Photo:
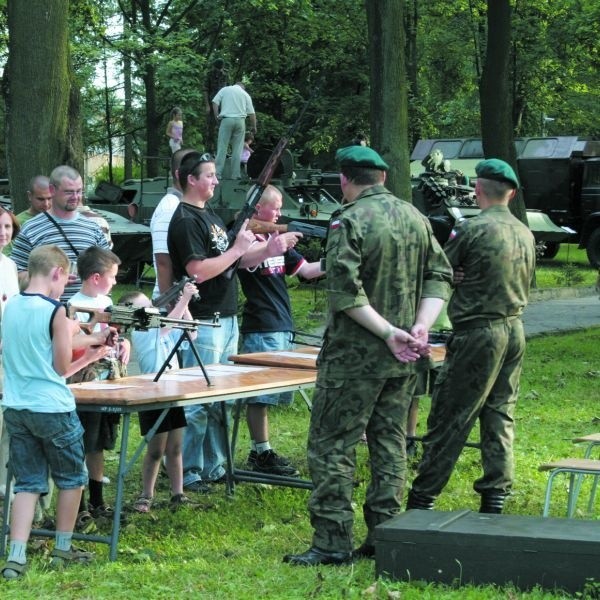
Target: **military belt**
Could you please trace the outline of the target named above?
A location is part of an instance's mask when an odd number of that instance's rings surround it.
[[[512,316],[508,317],[492,319],[480,318],[474,319],[459,323],[453,324],[453,331],[458,332],[497,325],[504,323],[508,324],[510,322],[520,318],[519,316]]]

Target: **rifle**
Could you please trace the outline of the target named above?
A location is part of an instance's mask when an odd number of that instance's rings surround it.
[[[292,221],[280,224],[260,220],[252,218],[249,223],[248,228],[254,233],[271,233],[278,232],[282,233],[289,232],[298,232],[308,237],[315,237],[323,239],[327,236],[327,228],[298,221]]]
[[[216,327],[220,327],[219,313],[215,313],[212,321],[206,321],[179,319],[171,318],[161,315],[157,307],[135,307],[131,305],[114,305],[102,310],[76,306],[68,304],[68,316],[75,319],[77,313],[89,314],[90,318],[88,322],[79,325],[90,334],[97,323],[105,323],[119,330],[127,331],[132,329],[144,331],[153,328],[169,327],[188,331],[192,331],[201,325]]]
[[[249,194],[245,204],[238,214],[230,231],[235,238],[245,220],[251,218],[254,214],[256,205],[260,199],[265,189],[269,183],[285,149],[291,137],[295,134],[306,111],[314,96],[314,91],[305,103],[296,121],[279,141],[263,168]]]
[[[313,92],[304,105],[296,121],[279,141],[263,168],[256,181],[249,193],[245,204],[239,212],[230,231],[232,239],[236,237],[245,221],[254,215],[256,206],[260,199],[265,189],[270,182],[283,153],[290,139],[296,132],[304,115],[316,92],[316,87]],[[238,261],[223,274],[229,279],[235,274],[239,261]]]
[[[175,283],[167,290],[152,301],[153,307],[161,308],[169,305],[174,302],[182,291],[186,283],[196,283],[195,277],[188,277],[184,276],[180,281]],[[200,296],[196,293],[193,297],[194,300],[200,300]]]

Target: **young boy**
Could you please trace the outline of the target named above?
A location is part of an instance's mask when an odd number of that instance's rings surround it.
[[[48,492],[48,469],[59,491],[56,514],[56,543],[51,555],[53,564],[60,565],[75,562],[86,563],[93,559],[93,554],[76,549],[71,542],[81,494],[87,475],[84,461],[83,430],[75,411],[74,397],[64,381],[66,377],[106,354],[107,346],[88,346],[81,358],[72,363],[72,338],[79,324],[68,319],[65,308],[56,300],[63,292],[69,276],[69,258],[56,246],[46,245],[32,250],[28,262],[29,284],[24,291],[9,300],[3,316],[3,344],[4,378],[3,401],[4,417],[10,437],[10,462],[15,479],[8,560],[0,572],[5,579],[19,578],[26,570],[26,549],[38,497]]]
[[[175,510],[182,506],[196,506],[183,492],[182,446],[184,429],[187,424],[183,408],[176,407],[169,410],[156,433],[148,443],[146,454],[143,461],[142,474],[143,489],[133,506],[134,510],[140,513],[149,513],[153,501],[156,481],[162,457],[166,455],[166,468],[171,487],[170,507]],[[163,328],[132,332],[132,347],[137,356],[141,373],[155,373],[159,371],[182,332],[168,327]],[[187,282],[178,301],[167,317],[177,319],[192,319],[188,307],[189,301],[197,292],[196,285]],[[134,291],[123,296],[118,303],[140,307],[152,307],[150,299],[141,292]],[[145,436],[154,425],[160,414],[160,410],[139,412],[140,433]],[[179,367],[176,355],[172,361],[174,369]],[[196,337],[195,330],[190,336]]]
[[[89,475],[89,508],[82,493],[80,509],[77,521],[78,530],[89,531],[93,528],[93,519],[113,519],[113,509],[104,502],[103,491],[104,465],[104,450],[111,450],[115,448],[118,429],[119,416],[88,412],[78,412],[79,417],[84,430],[84,445],[86,456],[86,463]],[[108,295],[115,283],[120,259],[112,251],[93,245],[79,255],[77,263],[78,274],[82,281],[81,290],[71,298],[70,303],[73,307],[88,308],[102,310],[113,304]],[[116,358],[126,365],[129,361],[130,345],[128,340],[115,344],[112,359]],[[108,379],[110,367],[108,362],[102,361],[98,366],[96,379]],[[77,312],[77,318],[83,323],[91,320],[89,313]],[[93,332],[107,328],[107,324],[97,324]]]

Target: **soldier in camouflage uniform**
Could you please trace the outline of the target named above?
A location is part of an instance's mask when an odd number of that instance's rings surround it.
[[[318,375],[308,438],[308,464],[314,488],[308,505],[314,532],[312,548],[301,554],[284,556],[284,561],[297,565],[341,564],[352,560],[353,493],[355,465],[355,447],[366,429],[372,474],[363,510],[368,529],[368,537],[354,555],[372,558],[374,527],[400,511],[406,473],[405,426],[418,371],[429,368],[429,360],[419,360],[428,353],[427,334],[450,291],[451,268],[426,219],[412,205],[393,196],[383,185],[388,165],[369,147],[351,146],[338,151],[336,158],[341,164],[341,186],[347,203],[330,221],[326,253],[326,278],[329,306],[329,316],[322,350],[318,358]]]
[[[428,431],[423,441],[424,453],[408,498],[407,508],[431,509],[435,499],[447,483],[475,422],[479,419],[483,476],[474,483],[474,488],[481,496],[480,512],[500,513],[513,481],[513,456],[514,416],[525,344],[521,315],[528,301],[529,288],[535,265],[535,242],[530,230],[509,212],[508,203],[514,197],[519,184],[515,173],[508,164],[495,158],[478,162],[476,194],[481,213],[455,227],[444,249],[453,267],[465,273],[450,299],[448,311],[454,332],[447,344],[446,360],[436,381],[428,423]]]

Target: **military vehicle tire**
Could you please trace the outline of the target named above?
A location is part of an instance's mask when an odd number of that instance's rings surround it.
[[[591,234],[588,239],[586,246],[586,251],[588,259],[590,263],[593,267],[600,268],[600,227],[597,227]]]
[[[541,258],[544,259],[552,259],[556,257],[560,248],[560,243],[556,242],[545,242],[545,249]]]

